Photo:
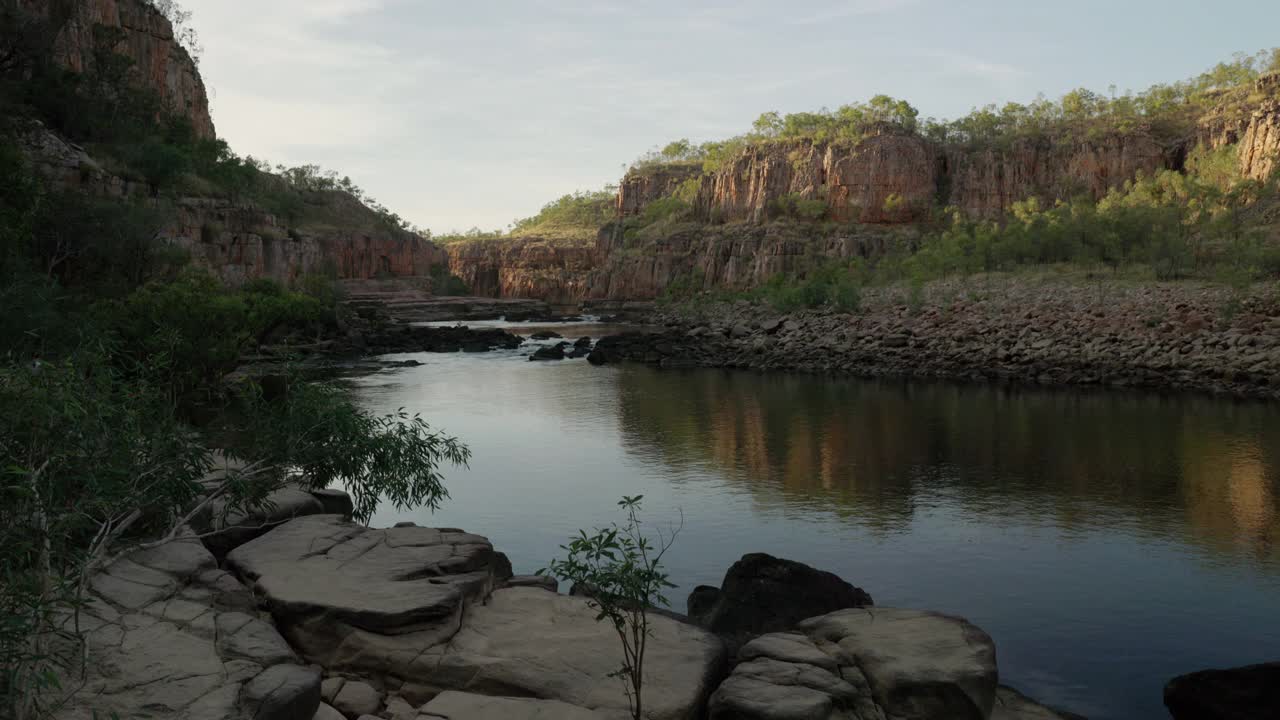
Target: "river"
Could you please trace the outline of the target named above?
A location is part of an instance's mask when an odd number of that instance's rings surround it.
[[[682,528],[667,563],[675,583],[670,604],[683,612],[685,596],[697,584],[719,585],[726,568],[745,552],[765,552],[826,569],[869,591],[878,605],[931,609],[966,617],[993,635],[1003,681],[1044,702],[1095,718],[1167,718],[1160,696],[1165,680],[1190,670],[1280,660],[1280,406],[1207,397],[848,379],[711,370],[663,371],[641,366],[590,367],[585,361],[527,362],[528,348],[504,353],[396,355],[425,363],[357,378],[361,402],[380,413],[403,407],[465,441],[475,454],[469,469],[446,472],[451,497],[438,512],[380,510],[374,526],[409,520],[425,525],[459,527],[488,536],[522,574],[544,567],[575,530],[620,519],[614,503],[623,495],[644,494],[644,517],[658,529]],[[606,332],[598,326],[547,326],[571,338]]]

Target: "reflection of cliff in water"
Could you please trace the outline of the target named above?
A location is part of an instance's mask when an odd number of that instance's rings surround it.
[[[986,517],[1013,516],[1066,529],[1117,526],[1156,537],[1187,538],[1211,551],[1248,555],[1267,562],[1280,560],[1276,548],[1280,475],[1280,408],[1201,397],[1168,397],[1122,393],[1087,393],[940,384],[914,384],[711,371],[661,372],[637,368],[619,374],[621,428],[629,451],[658,458],[676,469],[708,467],[748,488],[761,505],[813,503],[887,532],[902,528],[926,506],[957,508]]]

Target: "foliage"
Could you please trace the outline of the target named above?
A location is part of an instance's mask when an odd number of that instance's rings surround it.
[[[1280,47],[1251,55],[1241,54],[1185,82],[1154,86],[1140,93],[1117,93],[1113,87],[1107,96],[1087,89],[1075,89],[1055,101],[1041,95],[1028,104],[1010,102],[1001,106],[987,105],[956,119],[920,119],[918,111],[909,102],[883,95],[831,109],[783,114],[775,111],[760,114],[748,132],[725,140],[696,143],[681,138],[646,154],[631,165],[634,171],[673,165],[701,164],[704,173],[717,172],[749,148],[772,143],[800,142],[854,144],[872,134],[886,131],[918,135],[941,144],[1005,148],[1020,140],[1053,137],[1062,140],[1096,138],[1111,134],[1147,130],[1159,141],[1171,144],[1191,137],[1197,121],[1212,108],[1230,114],[1247,108],[1255,80],[1267,73],[1280,72]]]
[[[431,276],[433,281],[432,290],[434,295],[446,297],[459,297],[471,295],[471,290],[461,278],[449,272],[448,266],[443,264],[431,267]]]
[[[0,699],[16,718],[39,716],[38,694],[56,687],[54,671],[65,667],[69,659],[57,650],[53,629],[71,630],[56,624],[79,601],[90,566],[115,542],[165,528],[202,489],[199,482],[209,465],[208,455],[178,419],[162,388],[145,381],[126,380],[92,351],[84,357],[48,363],[0,366],[0,527],[0,674]]]
[[[534,216],[514,221],[509,232],[510,236],[537,236],[566,237],[572,235],[580,235],[589,239],[594,238],[599,228],[613,219],[616,209],[617,188],[612,185],[596,191],[580,191],[565,195],[547,204]]]
[[[861,292],[859,280],[850,267],[837,262],[829,262],[820,266],[803,279],[793,279],[781,274],[775,276],[755,292],[756,296],[782,312],[791,312],[802,309],[813,309],[829,306],[844,312],[857,312],[861,303]]]
[[[117,353],[136,362],[164,357],[170,386],[178,397],[185,398],[204,389],[215,389],[220,378],[235,367],[246,350],[265,340],[278,327],[296,328],[315,333],[334,323],[334,308],[313,295],[288,291],[271,281],[257,281],[238,291],[223,287],[215,277],[193,269],[172,282],[157,281],[144,285],[122,300],[99,303],[96,320],[117,338]]]
[[[268,399],[256,384],[243,389],[235,406],[235,441],[231,452],[246,459],[265,463],[282,474],[286,467],[310,488],[326,488],[343,483],[353,499],[355,519],[366,523],[384,500],[402,510],[423,506],[436,510],[448,496],[439,468],[444,463],[465,467],[471,452],[456,439],[432,430],[420,416],[400,412],[374,417],[352,403],[346,391],[328,384],[292,381],[279,399]]]
[[[822,219],[826,216],[828,209],[825,199],[818,197],[811,197],[807,198],[798,193],[789,193],[773,200],[769,208],[770,214],[774,217],[785,217],[808,221],[817,221]]]
[[[649,613],[653,606],[669,604],[663,594],[666,589],[674,588],[662,566],[662,559],[673,544],[679,528],[665,538],[660,532],[656,544],[645,536],[639,516],[643,496],[624,497],[618,504],[626,514],[626,522],[605,528],[598,528],[590,535],[584,530],[560,548],[568,555],[562,560],[554,560],[538,574],[548,574],[589,590],[588,601],[597,612],[597,621],[608,621],[618,635],[623,651],[623,664],[610,676],[622,678],[632,717],[639,720],[645,717],[643,710],[643,673],[647,642],[650,636]]]

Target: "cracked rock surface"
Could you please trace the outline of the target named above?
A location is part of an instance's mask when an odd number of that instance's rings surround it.
[[[495,591],[487,604],[472,608],[460,631],[447,643],[431,649],[421,660],[423,670],[417,678],[429,695],[447,689],[492,696],[528,696],[559,701],[595,711],[603,718],[627,718],[628,709],[621,679],[608,676],[622,666],[622,655],[616,634],[608,623],[599,623],[586,598],[557,595],[535,588],[509,588]],[[681,720],[700,717],[706,699],[721,676],[725,653],[721,639],[706,631],[661,615],[649,616],[651,634],[645,658],[645,714],[652,720]]]
[[[88,660],[82,672],[63,679],[63,687],[72,694],[55,715],[59,718],[109,717],[113,712],[122,717],[181,718],[185,720],[309,720],[319,704],[319,674],[297,664],[298,659],[271,623],[253,615],[253,599],[246,588],[216,566],[213,556],[196,540],[179,541],[123,557],[90,579],[90,596],[77,621],[87,644]]]
[[[603,718],[624,717],[628,710],[621,680],[608,676],[621,666],[621,652],[613,628],[598,621],[586,599],[557,595],[539,587],[498,588],[511,576],[508,562],[485,538],[458,531],[405,526],[377,531],[347,522],[334,515],[298,518],[230,552],[228,564],[269,608],[279,628],[306,660],[323,666],[329,674],[364,678],[417,707],[449,689],[473,694],[553,700],[596,712]],[[723,669],[723,642],[707,631],[664,617],[654,617],[646,667],[651,699],[646,707],[654,720],[696,718]],[[349,682],[328,684],[334,707],[349,717],[368,710],[342,705]]]
[[[303,657],[335,674],[380,678],[387,676],[409,681],[426,668],[426,650],[449,639],[460,629],[466,609],[483,600],[498,583],[510,576],[509,562],[483,537],[462,532],[409,526],[377,530],[361,526],[332,515],[318,515],[295,519],[235,549],[227,556],[228,567],[253,587],[254,593],[270,610],[279,628]]]

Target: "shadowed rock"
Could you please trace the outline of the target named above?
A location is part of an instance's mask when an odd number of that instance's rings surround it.
[[[1228,669],[1215,669],[1196,672],[1174,678],[1164,688],[1164,703],[1175,720],[1244,720],[1248,718],[1275,717],[1280,710],[1280,661]]]
[[[735,642],[741,642],[761,634],[790,629],[799,621],[841,609],[872,606],[872,596],[831,573],[814,569],[801,563],[757,553],[746,555],[730,567],[719,590],[706,585],[695,588],[688,601],[689,616],[692,621]]]

